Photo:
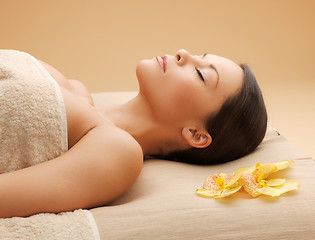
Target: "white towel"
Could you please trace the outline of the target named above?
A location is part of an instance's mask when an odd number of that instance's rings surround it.
[[[47,214],[49,213],[38,214],[27,218],[17,217],[5,219],[0,219],[0,240],[16,239],[31,240],[35,239],[56,240],[96,240],[100,239],[99,233],[92,214],[87,210],[75,210],[77,211],[57,214]]]
[[[65,107],[59,86],[55,81],[35,58],[28,54],[23,52],[11,50],[0,50],[0,173],[7,172],[23,168],[43,162],[59,156],[67,150],[67,128]]]
[[[54,158],[64,153],[68,149],[67,138],[67,123],[65,107],[59,86],[56,82],[35,58],[26,53],[12,50],[0,50],[0,173],[9,172],[37,164]],[[0,219],[0,239],[84,239],[99,240],[99,235],[96,224],[92,215],[88,210],[77,210],[73,212],[67,212],[59,214],[45,213],[39,214],[26,218],[16,217],[4,219]]]

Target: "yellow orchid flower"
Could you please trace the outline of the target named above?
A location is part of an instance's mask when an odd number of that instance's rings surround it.
[[[284,193],[298,188],[299,184],[295,181],[287,181],[284,179],[274,179],[266,180],[270,174],[284,169],[290,166],[294,161],[283,161],[270,164],[262,164],[258,163],[254,166],[247,168],[240,168],[235,172],[228,177],[226,173],[215,174],[208,177],[204,183],[203,189],[197,189],[196,192],[199,196],[207,197],[220,198],[226,197],[235,193],[243,187],[245,191],[249,193],[252,197],[256,197],[262,194],[272,196],[279,196]]]
[[[228,176],[224,173],[216,174],[209,176],[204,183],[203,188],[204,189],[197,189],[196,192],[199,196],[207,197],[222,198],[226,197],[233,194],[239,190],[243,187],[239,185],[238,180],[242,175],[242,173],[248,168],[240,168],[234,173],[229,176]]]
[[[284,161],[271,164],[266,164],[260,165],[260,163],[257,163],[254,169],[252,167],[249,171],[245,171],[239,180],[239,184],[243,186],[244,190],[249,193],[252,197],[256,197],[262,194],[274,197],[279,196],[284,193],[298,188],[299,186],[298,182],[294,181],[287,181],[284,179],[276,179],[266,180],[270,174],[286,168],[293,164],[293,161]]]

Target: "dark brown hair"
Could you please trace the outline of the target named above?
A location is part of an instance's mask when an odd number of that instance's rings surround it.
[[[244,72],[244,78],[241,90],[235,95],[226,100],[219,111],[209,116],[206,122],[206,128],[212,137],[212,143],[206,148],[191,148],[187,150],[174,152],[168,155],[163,157],[168,159],[182,162],[202,165],[206,165],[222,163],[237,159],[253,151],[261,142],[264,138],[267,126],[267,114],[262,94],[255,77],[248,66],[244,64],[241,65]]]

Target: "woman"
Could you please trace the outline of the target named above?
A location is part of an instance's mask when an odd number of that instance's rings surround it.
[[[54,68],[43,62],[40,62],[59,85],[66,109],[68,133],[68,151],[52,160],[24,169],[0,175],[0,217],[27,216],[42,212],[58,212],[98,206],[108,203],[122,194],[134,183],[141,170],[144,155],[161,156],[198,164],[208,164],[233,160],[250,152],[260,143],[265,134],[267,118],[264,104],[258,85],[247,66],[240,66],[225,58],[208,54],[194,56],[183,50],[179,50],[175,56],[168,55],[150,60],[143,60],[137,66],[136,70],[140,90],[138,95],[126,104],[100,109],[94,106],[91,96],[85,87],[77,80],[68,80]]]

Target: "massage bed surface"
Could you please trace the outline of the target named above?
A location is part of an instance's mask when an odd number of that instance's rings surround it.
[[[286,140],[276,129],[269,125],[265,138],[259,147],[252,153],[238,160],[219,165],[209,166],[199,166],[163,160],[151,159],[145,161],[142,172],[134,185],[121,197],[107,206],[90,210],[94,217],[100,234],[101,239],[251,239],[255,237],[262,237],[269,240],[274,239],[315,239],[315,229],[313,225],[313,217],[315,213],[315,193],[314,189],[315,175],[315,164],[311,157]],[[287,169],[274,174],[274,176],[291,180],[297,180],[300,184],[300,188],[276,198],[265,196],[253,198],[246,193],[241,191],[227,198],[217,200],[199,197],[195,194],[195,190],[202,187],[204,180],[210,175],[222,172],[230,174],[239,168],[253,166],[258,162],[262,163],[270,163],[292,159],[295,163]],[[93,97],[97,106],[103,106],[124,102],[137,94],[133,92],[124,92],[116,93],[95,93]]]
[[[106,206],[97,207],[92,209],[56,214],[43,213],[26,218],[20,218],[0,219],[0,239],[86,239],[93,240],[102,239],[106,240],[133,239],[178,239],[182,240],[201,239],[221,239],[228,240],[261,238],[271,240],[294,240],[298,239],[309,240],[315,239],[314,217],[315,213],[315,193],[314,189],[315,175],[315,165],[313,159],[288,141],[269,124],[265,139],[254,152],[238,160],[219,165],[207,166],[200,166],[168,161],[161,159],[150,159],[144,161],[143,170],[133,186],[123,195]],[[240,191],[226,198],[220,199],[203,198],[196,195],[195,190],[201,188],[206,178],[210,175],[223,172],[230,174],[239,168],[254,166],[258,161],[262,164],[278,162],[287,160],[295,162],[287,169],[277,172],[272,176],[298,181],[300,185],[299,189],[286,193],[279,197],[262,196],[255,198],[250,197],[246,192]],[[102,107],[125,102],[137,94],[136,92],[104,92],[92,94],[96,106]]]

